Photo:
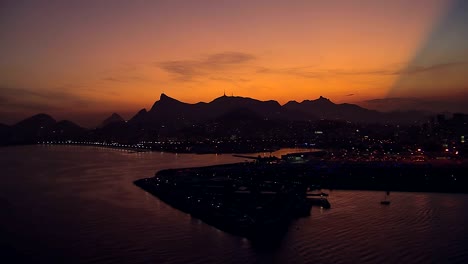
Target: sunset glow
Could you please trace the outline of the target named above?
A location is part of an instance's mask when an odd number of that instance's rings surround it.
[[[150,108],[162,92],[185,102],[211,101],[225,93],[265,100],[275,99],[282,104],[292,100],[314,99],[322,95],[336,102],[356,103],[370,107],[367,100],[393,98],[442,99],[455,104],[465,105],[459,99],[467,94],[468,81],[467,77],[468,59],[466,19],[467,4],[450,0],[380,1],[201,1],[29,1],[7,1],[0,4],[0,122],[13,123],[26,116],[40,112],[47,112],[61,119],[73,119],[84,125],[92,125],[113,112],[118,112],[128,119],[142,108]],[[467,111],[460,107],[451,111]]]

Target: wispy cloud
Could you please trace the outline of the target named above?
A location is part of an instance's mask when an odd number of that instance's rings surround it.
[[[59,110],[71,106],[80,107],[85,106],[90,102],[87,100],[69,92],[45,90],[36,90],[10,87],[0,86],[0,92],[2,95],[0,107],[4,110],[13,109],[23,109],[43,111],[54,110]]]
[[[275,68],[261,67],[257,69],[256,73],[263,74],[273,74],[290,75],[303,78],[319,79],[341,75],[394,75],[398,72],[394,69],[379,69],[361,70],[345,69],[323,69],[308,67],[301,67],[279,68]]]
[[[106,77],[101,79],[104,81],[117,82],[128,82],[125,80],[113,77]]]
[[[334,75],[393,75],[397,74],[397,71],[393,69],[380,69],[360,70],[344,70],[336,69],[332,69],[327,71],[329,74]]]
[[[464,112],[468,111],[468,107],[467,100],[462,97],[460,99],[452,98],[428,98],[406,97],[393,97],[372,99],[357,103],[363,106],[372,109],[376,109],[382,111],[409,110],[436,111],[435,112],[451,111],[454,112],[460,111]]]
[[[48,99],[53,100],[57,100],[72,99],[75,101],[81,101],[80,97],[70,92],[62,91],[49,90],[45,89],[41,90],[35,89],[36,90],[31,89],[19,88],[14,87],[0,86],[0,90],[3,95],[10,97],[8,98],[15,97],[35,97]],[[78,88],[82,88],[79,85]]]
[[[201,64],[202,64],[206,67],[216,67],[226,65],[240,64],[256,59],[254,58],[256,57],[251,54],[239,52],[226,52],[222,53],[219,53],[208,56],[205,60],[203,60]]]
[[[148,79],[140,76],[109,76],[101,79],[102,81],[118,83],[128,83],[138,81],[148,81]]]
[[[259,67],[256,72],[256,73],[263,74],[276,74],[287,75],[291,75],[304,78],[322,78],[326,73],[326,71],[313,70],[308,67],[297,67],[281,68],[277,68]]]
[[[401,69],[394,69],[388,68],[369,70],[329,70],[329,72],[334,74],[341,75],[411,75],[423,73],[428,73],[437,71],[442,70],[450,69],[462,66],[468,66],[468,62],[462,61],[452,62],[442,63],[425,66],[418,66],[410,65],[405,68]]]
[[[407,74],[405,75],[423,73],[436,71],[449,69],[461,66],[468,66],[468,62],[462,61],[458,61],[456,62],[452,62],[436,64],[431,65],[427,66],[411,66],[407,68],[400,71],[397,71],[396,74]]]
[[[320,69],[309,67],[272,68],[265,67],[261,67],[257,69],[256,73],[263,74],[273,74],[292,75],[297,77],[318,79],[327,77],[348,75],[352,76],[363,75],[374,75],[378,76],[393,75],[410,75],[422,73],[427,73],[442,70],[454,68],[462,66],[468,66],[468,62],[460,61],[452,62],[429,65],[430,66],[409,66],[403,69],[392,67],[376,69],[355,70],[353,69]]]
[[[410,97],[391,97],[387,98],[379,98],[366,100],[363,102],[368,103],[376,103],[374,104],[382,103],[386,103],[405,102],[411,102],[409,103],[420,102],[421,100],[421,99]]]
[[[256,57],[251,54],[239,52],[224,52],[210,55],[204,58],[197,60],[181,60],[167,61],[156,63],[160,68],[176,76],[176,79],[183,81],[187,81],[197,76],[210,74],[214,71],[224,70],[247,63],[254,60]]]
[[[244,66],[257,58],[254,55],[240,52],[225,52],[210,55],[198,60],[174,60],[159,62],[156,65],[165,71],[171,74],[179,81],[194,81],[195,77],[207,76],[212,80],[222,80],[230,82],[241,82],[240,78],[229,78],[224,76],[237,67]],[[468,66],[468,62],[464,61],[456,61],[422,66],[414,66],[392,65],[387,67],[371,69],[329,69],[309,66],[277,68],[267,66],[253,65],[253,73],[257,74],[280,75],[286,75],[309,79],[320,79],[346,75],[353,76],[365,75],[376,76],[401,75],[411,75],[423,73],[427,73],[464,66]],[[118,78],[107,78],[108,81],[124,81]],[[224,77],[218,77],[220,72]]]
[[[235,86],[240,88],[240,87],[244,86],[244,84],[249,82],[251,81],[250,79],[238,78],[233,77],[229,76],[225,77],[214,76],[209,78],[210,80],[217,81],[226,82],[234,85]]]

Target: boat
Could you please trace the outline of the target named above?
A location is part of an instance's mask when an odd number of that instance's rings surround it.
[[[385,195],[384,200],[383,199],[380,203],[383,205],[390,205],[390,199],[389,201],[388,197],[390,194],[390,193],[388,190]]]
[[[312,205],[316,205],[321,207],[325,209],[330,209],[331,207],[331,206],[327,198],[330,195],[324,192],[316,193],[307,192],[306,195],[307,198]]]

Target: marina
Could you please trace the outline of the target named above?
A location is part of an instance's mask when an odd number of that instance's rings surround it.
[[[285,168],[278,167],[263,161],[252,162],[196,168],[159,171],[155,177],[135,181],[136,185],[151,193],[172,206],[224,231],[241,236],[256,240],[281,236],[293,219],[310,215],[311,207],[315,205],[328,209],[331,205],[323,194],[316,195],[307,192],[310,188],[301,174],[292,174]]]
[[[293,219],[310,216],[311,206],[317,206],[323,209],[330,209],[332,206],[328,199],[328,194],[320,190],[327,189],[385,190],[386,194],[379,204],[390,205],[389,190],[420,191],[467,192],[466,177],[459,177],[466,167],[434,167],[430,164],[398,164],[386,162],[367,163],[364,170],[359,162],[349,163],[329,162],[321,159],[325,151],[309,153],[291,153],[278,158],[274,156],[258,157],[242,155],[232,155],[238,158],[245,158],[245,162],[213,166],[176,169],[159,170],[154,177],[141,179],[133,183],[172,206],[226,232],[256,240],[279,236],[286,230]],[[311,158],[298,163],[296,157],[311,156]]]

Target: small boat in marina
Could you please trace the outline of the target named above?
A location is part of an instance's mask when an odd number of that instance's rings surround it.
[[[316,205],[326,209],[330,209],[331,207],[331,206],[327,198],[330,195],[327,193],[322,192],[318,193],[314,193],[308,192],[306,194],[307,199],[311,202],[312,205]]]
[[[385,195],[384,200],[383,199],[380,203],[383,205],[390,205],[390,199],[389,201],[388,197],[390,194],[390,193],[388,190]]]

